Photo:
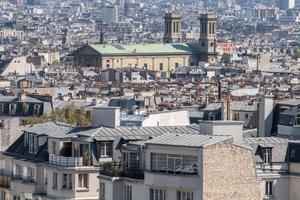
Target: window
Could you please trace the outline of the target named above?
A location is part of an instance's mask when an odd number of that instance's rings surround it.
[[[263,148],[263,158],[264,164],[271,164],[272,160],[272,148]]]
[[[147,63],[144,63],[144,69],[147,69],[148,67]]]
[[[15,175],[17,176],[14,176],[18,179],[22,179],[23,173],[23,167],[22,166],[17,164],[16,167],[16,171]]]
[[[177,200],[193,200],[193,192],[181,191],[177,191]]]
[[[62,182],[62,188],[65,188],[63,189],[67,188],[68,176],[67,174],[63,174],[62,179],[63,179]]]
[[[15,104],[11,104],[10,103],[9,108],[10,115],[15,115],[16,113],[16,109],[17,105]]]
[[[88,153],[89,151],[89,145],[87,144],[80,144],[79,148],[80,148],[79,156],[82,157]]]
[[[4,127],[4,120],[0,120],[0,129],[3,129]]]
[[[88,174],[78,174],[78,184],[79,188],[88,188]]]
[[[52,141],[51,146],[52,150],[52,154],[55,154],[56,150],[56,142],[54,141]]]
[[[159,67],[161,71],[162,69],[163,71],[163,63],[160,63]]]
[[[106,67],[109,68],[110,66],[110,64],[107,64]]]
[[[32,134],[28,134],[28,138],[30,139],[28,139],[29,153],[33,153],[34,145],[34,135]]]
[[[154,189],[150,188],[150,200],[166,200],[166,191],[162,189]]]
[[[105,183],[101,182],[100,183],[100,200],[105,200]]]
[[[0,191],[0,199],[2,200],[6,200],[6,192],[4,191]]]
[[[183,174],[196,175],[198,171],[197,156],[183,155],[169,154],[165,154],[151,153],[151,171],[158,172],[163,172],[173,174]]]
[[[25,103],[24,102],[22,106],[23,112],[24,115],[28,114],[29,108],[29,104]]]
[[[293,116],[281,114],[279,118],[279,122],[277,122],[281,125],[289,126],[293,126],[294,124],[295,117]]]
[[[52,187],[53,189],[57,189],[57,173],[55,172],[53,172],[53,178]]]
[[[44,184],[47,185],[48,184],[47,181],[48,183],[47,178],[47,169],[45,167],[43,172],[44,180]]]
[[[126,200],[132,200],[132,187],[127,185],[125,185],[123,189],[123,199]]]
[[[249,118],[249,114],[246,113],[245,115],[245,119],[248,119]]]
[[[175,63],[175,68],[178,68],[179,67],[179,63]]]
[[[101,142],[100,145],[100,157],[112,157],[112,143],[110,142]]]
[[[4,111],[4,104],[2,102],[0,105],[0,112],[3,113]]]
[[[273,181],[266,181],[265,186],[265,195],[268,196],[272,196],[273,194]]]
[[[30,182],[34,182],[34,180],[35,170],[33,168],[29,167],[28,166],[27,173],[27,180]]]
[[[72,189],[72,174],[63,174],[62,179],[62,188],[65,189]]]
[[[18,196],[14,195],[13,198],[13,200],[20,200],[20,196]]]
[[[239,120],[239,114],[238,113],[234,113],[234,120]]]
[[[39,116],[40,112],[40,105],[34,105],[34,108],[33,113],[35,116]]]
[[[209,117],[208,117],[210,121],[214,121],[215,119],[215,115],[211,114],[209,114]]]

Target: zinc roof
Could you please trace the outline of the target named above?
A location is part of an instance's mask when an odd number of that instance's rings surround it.
[[[96,44],[90,44],[89,46],[97,51],[103,55],[122,54],[167,54],[171,53],[180,54],[191,54],[196,51],[192,47],[185,43],[172,43],[168,44],[163,43],[159,44],[138,44],[118,45]]]
[[[51,121],[49,122],[32,125],[28,128],[25,131],[41,135],[47,135],[54,138],[69,138],[81,136],[90,137],[96,140],[101,141],[113,141],[117,138],[122,138],[126,140],[134,140],[147,139],[150,137],[156,137],[165,133],[172,133],[195,134],[199,134],[198,126],[173,126],[165,127],[161,126],[157,127],[118,127],[114,128],[102,127],[95,128],[91,127],[76,127],[69,124],[59,122]]]
[[[145,143],[148,144],[165,145],[176,146],[197,147],[204,147],[212,145],[228,139],[232,138],[232,136],[225,136],[220,135],[216,136],[204,135],[197,135],[185,134],[167,133],[150,140]]]

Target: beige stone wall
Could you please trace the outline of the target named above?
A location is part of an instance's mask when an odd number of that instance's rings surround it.
[[[203,200],[258,200],[260,197],[260,193],[259,182],[257,181],[255,167],[253,161],[253,156],[252,151],[245,148],[234,146],[232,140],[228,140],[221,143],[204,148],[203,153]]]
[[[168,72],[175,69],[176,64],[177,62],[179,67],[183,66],[187,66],[191,64],[191,63],[196,64],[197,64],[197,59],[195,56],[191,55],[182,55],[150,56],[132,56],[108,57],[106,56],[102,58],[102,63],[103,69],[111,68],[115,68],[130,67],[128,66],[134,67],[143,68],[146,63],[149,70],[160,71]],[[160,67],[160,63],[164,64],[163,65],[163,69],[161,71]]]

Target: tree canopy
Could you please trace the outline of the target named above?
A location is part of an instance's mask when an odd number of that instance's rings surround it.
[[[87,111],[82,107],[78,109],[73,104],[61,109],[57,109],[52,113],[50,115],[46,115],[39,117],[31,117],[27,118],[27,124],[34,124],[41,123],[53,120],[54,121],[58,121],[66,123],[75,125],[79,127],[88,126],[92,124],[91,114],[90,111]]]

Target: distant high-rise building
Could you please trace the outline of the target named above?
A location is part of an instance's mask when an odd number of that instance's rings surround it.
[[[112,5],[111,6],[107,6],[101,9],[101,18],[103,23],[105,24],[109,24],[113,22],[118,22],[119,20],[119,11],[118,6]]]
[[[181,42],[181,15],[178,13],[166,13],[165,18],[164,16],[165,22],[164,35],[163,42],[166,43]]]
[[[128,16],[130,12],[131,8],[131,0],[125,0],[124,5],[124,10],[125,16]]]
[[[295,0],[278,0],[277,4],[279,8],[283,10],[290,9],[295,7]]]

